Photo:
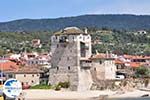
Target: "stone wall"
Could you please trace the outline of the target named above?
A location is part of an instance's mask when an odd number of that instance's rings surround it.
[[[71,90],[77,90],[78,82],[78,66],[79,68],[77,61],[78,61],[77,48],[77,43],[75,42],[70,43],[72,42],[68,43],[64,43],[60,44],[59,45],[57,49],[55,49],[55,51],[52,56],[52,60],[50,61],[52,61],[51,65],[52,63],[52,68],[50,70],[49,80],[49,84],[56,84],[60,82],[62,82],[69,81],[71,86]]]
[[[106,90],[104,89],[116,90],[125,89],[123,90],[129,91],[133,89],[148,88],[150,88],[150,79],[146,78],[148,79],[144,78],[146,79],[135,79],[129,78],[131,79],[119,80],[103,80],[95,82],[92,84],[91,90]]]

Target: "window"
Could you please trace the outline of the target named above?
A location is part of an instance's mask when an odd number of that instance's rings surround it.
[[[24,76],[25,77],[26,77],[25,73]]]
[[[36,75],[39,76],[39,74]]]
[[[8,77],[10,78],[13,78],[13,75],[11,74],[10,73]]]
[[[34,74],[31,76],[34,77]]]
[[[94,68],[94,71],[96,71],[96,68]]]
[[[87,36],[87,39],[89,39],[89,36]]]
[[[56,68],[58,72],[59,68],[59,67]]]
[[[102,64],[102,61],[100,59],[99,64]]]
[[[38,61],[36,61],[36,64],[38,64]]]
[[[57,44],[57,49],[59,46],[59,44]]]
[[[33,79],[31,82],[32,83],[34,83]]]
[[[68,70],[70,70],[70,66],[68,66]]]
[[[31,64],[34,64],[34,61],[31,61]]]

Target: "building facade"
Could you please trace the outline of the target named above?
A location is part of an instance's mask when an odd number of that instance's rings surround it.
[[[70,82],[70,89],[79,91],[90,90],[92,85],[94,81],[93,80],[96,75],[97,78],[97,80],[103,80],[107,79],[110,80],[115,79],[115,75],[116,69],[113,58],[101,58],[95,59],[93,55],[92,57],[91,42],[91,38],[90,34],[87,33],[87,30],[84,32],[78,28],[74,27],[69,27],[55,33],[54,34],[51,38],[51,50],[52,56],[51,61],[51,65],[49,77],[49,84],[54,85],[54,84],[58,84],[60,82]],[[98,74],[95,74],[95,72],[93,69],[94,69],[98,70],[96,72]]]
[[[94,55],[92,58],[91,56],[92,64],[92,69],[91,69],[94,73],[97,80],[112,80],[116,79],[116,73],[117,69],[115,64],[115,60],[112,56],[111,58],[111,55],[105,54],[98,54]]]

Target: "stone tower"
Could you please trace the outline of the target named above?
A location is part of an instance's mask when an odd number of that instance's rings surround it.
[[[69,81],[71,86],[70,87],[71,90],[89,90],[93,82],[92,80],[91,71],[90,73],[91,62],[89,59],[91,56],[91,36],[86,32],[88,31],[84,32],[83,31],[76,27],[68,27],[55,33],[54,34],[51,38],[51,49],[52,55],[51,64],[49,80],[49,84],[56,84],[60,82],[62,82]]]

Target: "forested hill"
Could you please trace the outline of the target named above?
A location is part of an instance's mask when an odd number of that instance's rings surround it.
[[[1,22],[0,25],[0,31],[5,32],[10,32],[25,31],[29,32],[30,31],[55,31],[61,29],[65,27],[71,26],[84,27],[92,27],[101,28],[105,27],[113,29],[117,29],[118,30],[123,29],[128,31],[137,30],[142,30],[144,29],[149,30],[150,28],[150,16],[148,15],[138,15],[140,16],[134,15],[81,15],[83,16],[69,17],[60,18],[52,19],[24,19],[12,21],[6,22]]]

